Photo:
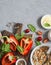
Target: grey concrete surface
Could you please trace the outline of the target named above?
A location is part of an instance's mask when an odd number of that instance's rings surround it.
[[[19,22],[24,24],[23,30],[24,29],[28,27],[26,25],[30,23],[34,25],[35,26],[37,30],[42,30],[44,32],[49,31],[44,29],[43,29],[40,24],[41,18],[43,15],[47,14],[51,14],[51,0],[0,0],[0,30],[6,29],[9,30],[11,29],[6,28],[6,26],[5,25],[9,22]],[[29,63],[29,65],[30,65],[30,64]]]

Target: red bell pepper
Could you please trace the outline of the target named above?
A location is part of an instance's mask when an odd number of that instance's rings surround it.
[[[11,40],[10,45],[11,50],[16,51],[16,47],[18,44],[18,40],[14,37],[16,36],[10,35],[9,39]]]
[[[1,61],[2,65],[11,65],[15,63],[16,62],[16,58],[12,52],[8,52],[2,59],[2,63]]]
[[[14,35],[10,35],[9,39],[12,40],[10,41],[15,43],[15,45],[18,45],[18,41],[15,37]]]
[[[12,51],[16,51],[16,46],[18,45],[18,41],[15,37],[14,35],[10,35],[9,38],[7,36],[7,41],[6,39],[5,43],[10,43],[10,48]]]
[[[23,55],[24,55],[28,54],[31,48],[33,43],[32,39],[28,38],[22,38],[20,44],[20,45],[24,50],[24,51],[20,53]]]

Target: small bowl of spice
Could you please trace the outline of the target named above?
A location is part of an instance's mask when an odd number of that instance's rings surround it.
[[[27,63],[25,59],[21,58],[17,60],[15,65],[27,65]]]

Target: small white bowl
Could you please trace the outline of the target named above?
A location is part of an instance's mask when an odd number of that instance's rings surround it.
[[[15,65],[18,65],[19,60],[20,61],[24,61],[25,63],[25,65],[27,65],[27,63],[25,59],[21,58],[17,60]]]
[[[45,27],[43,24],[44,19],[47,17],[47,18],[50,17],[51,17],[51,15],[44,15],[41,19],[41,24],[43,28],[47,29],[51,29],[51,25],[50,27]]]
[[[35,50],[39,49],[40,47],[45,46],[51,47],[51,44],[44,44],[40,45],[34,48],[32,52],[31,51],[30,60],[31,64],[34,65],[33,61],[32,60],[33,52],[34,54]]]

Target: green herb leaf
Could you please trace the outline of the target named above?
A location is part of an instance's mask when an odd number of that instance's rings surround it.
[[[42,44],[38,41],[36,41],[36,45],[38,46]]]
[[[10,48],[10,44],[5,44],[5,52],[10,52],[11,51]]]
[[[3,52],[10,52],[11,51],[10,48],[10,44],[1,43],[3,44],[0,46],[0,50]]]
[[[2,43],[0,46],[0,58],[2,58],[2,56],[6,53],[11,51],[10,48],[10,44],[8,44]]]
[[[19,40],[24,37],[25,33],[23,32],[22,31],[21,35],[17,34],[15,34],[16,39]]]
[[[4,44],[3,42],[2,51],[6,52],[10,52],[10,45],[8,44]]]
[[[44,24],[45,27],[49,27],[51,25],[47,23]]]
[[[36,28],[31,24],[29,24],[27,25],[29,29],[33,32],[37,31],[36,30]]]
[[[17,49],[19,52],[23,52],[24,50],[21,46],[17,45]]]

